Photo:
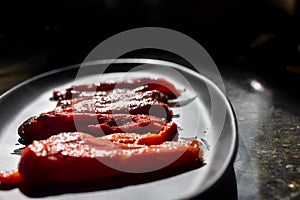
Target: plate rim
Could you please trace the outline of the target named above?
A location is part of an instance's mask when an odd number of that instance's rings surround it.
[[[79,63],[56,69],[45,72],[32,77],[19,83],[0,95],[0,102],[4,98],[20,88],[35,81],[54,74],[70,70],[73,70],[82,66],[90,66],[100,64],[155,64],[164,66],[168,66],[177,69],[182,70],[190,74],[210,83],[221,95],[224,100],[226,104],[227,111],[229,111],[229,115],[232,119],[231,123],[233,129],[231,134],[233,138],[229,149],[228,156],[224,159],[224,163],[213,178],[209,179],[209,183],[204,187],[200,188],[195,196],[187,197],[192,198],[197,196],[203,193],[216,184],[220,178],[224,175],[226,169],[232,165],[234,160],[237,153],[238,143],[238,125],[236,115],[234,111],[233,106],[228,98],[215,82],[205,76],[190,69],[184,65],[169,61],[157,59],[139,58],[121,58],[119,59],[109,59],[97,60],[83,63]]]

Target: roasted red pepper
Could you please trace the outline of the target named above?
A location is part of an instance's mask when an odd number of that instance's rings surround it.
[[[166,125],[160,132],[156,134],[150,133],[139,135],[134,136],[134,134],[133,133],[129,134],[123,133],[117,133],[105,136],[103,138],[107,139],[113,142],[133,144],[134,143],[138,144],[149,145],[160,144],[166,141],[170,141],[171,140],[178,134],[177,125],[175,122],[171,122],[167,124]]]
[[[166,95],[170,99],[174,99],[180,96],[180,91],[176,89],[174,85],[168,81],[163,78],[156,78],[158,79],[150,78],[137,78],[135,79],[130,79],[123,81],[113,81],[87,85],[75,85],[65,90],[61,90],[57,89],[53,91],[53,99],[57,100],[62,99],[71,99],[75,97],[82,96],[88,96],[95,94],[89,92],[110,91],[120,89],[136,89],[142,91],[153,90],[157,90]]]
[[[36,117],[32,117],[25,121],[18,129],[18,133],[25,143],[30,143],[34,140],[46,139],[51,136],[58,134],[62,132],[76,132],[76,131],[88,133],[98,137],[106,134],[127,132],[128,133],[134,132],[135,133],[147,133],[149,132],[154,134],[157,133],[164,128],[166,122],[162,119],[158,117],[146,115],[138,115],[116,114],[102,114],[80,113],[58,112],[50,111],[52,112],[43,113]]]
[[[8,185],[14,185],[19,184],[23,182],[24,182],[24,180],[22,176],[20,174],[18,170],[14,170],[12,171],[0,171],[0,186],[1,184]]]
[[[26,182],[59,183],[65,183],[87,181],[95,180],[127,173],[144,172],[152,171],[161,169],[175,167],[193,162],[203,158],[203,153],[199,146],[199,142],[194,140],[192,141],[170,142],[164,142],[158,145],[140,145],[136,143],[126,143],[112,142],[104,138],[97,139],[92,136],[80,133],[63,133],[49,138],[45,141],[34,142],[23,151],[21,160],[19,166],[19,172]],[[130,141],[139,136],[134,134],[126,134]]]
[[[168,104],[162,102],[154,99],[150,97],[149,98],[138,95],[134,95],[127,98],[114,99],[107,99],[104,97],[98,97],[78,98],[70,100],[65,100],[59,101],[55,110],[57,112],[85,113],[102,114],[131,114],[135,115],[140,114],[147,114],[158,117],[166,119],[168,121],[170,121],[172,117],[172,112],[169,108]]]
[[[203,151],[200,147],[200,142],[195,140],[187,141],[164,141],[170,138],[168,134],[178,128],[175,123],[169,123],[159,134],[153,135],[151,134],[141,135],[133,133],[119,133],[96,138],[88,134],[76,132],[68,133],[62,133],[51,137],[46,140],[35,141],[24,149],[21,155],[18,171],[8,174],[0,173],[0,181],[4,184],[18,184],[23,182],[44,183],[67,183],[96,180],[117,175],[140,172],[146,172],[175,167],[198,161],[203,159]],[[156,138],[161,137],[161,139]]]

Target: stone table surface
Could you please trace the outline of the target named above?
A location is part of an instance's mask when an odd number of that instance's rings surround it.
[[[224,72],[224,80],[228,97],[232,104],[237,117],[239,132],[239,145],[236,159],[234,163],[239,199],[300,199],[300,119],[299,115],[300,107],[299,100],[292,95],[289,95],[267,83],[260,76],[258,79],[256,74],[232,71],[229,70]]]

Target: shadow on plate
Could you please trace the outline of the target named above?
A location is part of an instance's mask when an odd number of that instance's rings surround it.
[[[211,187],[208,190],[201,194],[191,199],[192,200],[204,199],[205,200],[225,199],[236,200],[238,199],[238,195],[236,178],[233,166],[232,167],[232,163],[227,169],[219,180]]]

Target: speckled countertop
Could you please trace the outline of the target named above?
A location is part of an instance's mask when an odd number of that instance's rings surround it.
[[[224,80],[228,97],[233,105],[237,117],[239,132],[239,144],[237,156],[234,165],[239,199],[300,199],[300,116],[299,118],[300,105],[297,98],[293,98],[288,95],[264,82],[261,78],[257,79],[255,74],[232,71],[229,70],[224,72]]]

